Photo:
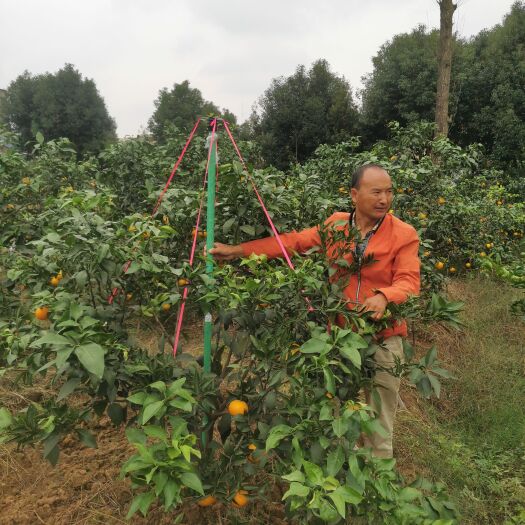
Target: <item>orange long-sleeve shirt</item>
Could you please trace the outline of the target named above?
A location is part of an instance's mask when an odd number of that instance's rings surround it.
[[[374,263],[361,267],[359,287],[357,274],[352,275],[344,293],[350,301],[360,303],[377,292],[381,292],[389,301],[398,304],[405,302],[409,296],[419,294],[420,286],[420,263],[418,255],[419,241],[416,230],[410,225],[391,215],[387,214],[377,230],[370,239],[363,256],[373,254]],[[280,235],[281,241],[290,255],[295,252],[303,253],[313,247],[321,244],[318,226],[300,231]],[[277,241],[273,236],[241,244],[244,256],[265,254],[270,258],[279,257],[282,253]],[[407,336],[407,326],[404,320],[381,332],[378,336],[384,338],[394,335]],[[337,212],[328,218],[325,224],[329,225],[337,221],[346,221],[344,226],[336,225],[337,229],[350,229],[350,213]],[[350,264],[353,260],[353,253],[348,253],[343,256]]]

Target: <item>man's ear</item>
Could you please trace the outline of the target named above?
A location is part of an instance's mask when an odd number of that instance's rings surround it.
[[[354,204],[355,204],[357,198],[358,190],[355,188],[351,188],[351,199]]]

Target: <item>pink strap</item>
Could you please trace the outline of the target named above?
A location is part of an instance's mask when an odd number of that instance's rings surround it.
[[[175,165],[165,186],[160,195],[152,213],[151,216],[152,217],[156,214],[166,192],[169,187],[174,176],[187,150],[200,123],[201,119],[199,118],[195,124],[185,145]]]
[[[227,122],[224,122],[224,126],[232,143],[239,158],[247,174],[248,178],[251,183],[254,190],[268,222],[276,239],[285,259],[288,265],[292,269],[294,269],[294,266],[290,259],[288,254],[284,246],[269,214],[259,193],[251,175],[250,175],[245,162],[241,154],[228,126]]]
[[[248,179],[251,183],[257,197],[272,231],[279,246],[290,269],[295,270],[294,265],[290,259],[286,249],[283,244],[272,220],[268,212],[253,180],[247,168],[246,164],[234,139],[229,128],[228,123],[224,120],[224,126],[247,175]],[[308,297],[304,297],[304,298],[308,306],[308,312],[315,311]]]
[[[217,123],[217,119],[212,120],[212,132],[210,146],[208,152],[208,156],[203,186],[203,192],[200,203],[196,224],[194,231],[193,241],[189,261],[190,267],[193,267],[193,263],[196,250],[197,240],[205,192],[204,192],[208,179],[208,174],[212,148],[216,130]],[[184,289],[181,303],[178,310],[176,328],[173,347],[173,356],[176,356],[181,331],[185,308],[185,305],[188,294],[188,284]]]
[[[170,185],[173,178],[187,150],[200,123],[201,119],[199,118],[196,122],[177,161],[174,166],[166,184],[160,195],[156,204],[151,214],[152,219],[154,217],[158,210],[165,194]],[[112,292],[108,298],[108,303],[112,304],[114,299],[119,292],[119,287],[114,287]],[[123,267],[123,272],[125,276],[130,266],[132,261],[128,260]]]

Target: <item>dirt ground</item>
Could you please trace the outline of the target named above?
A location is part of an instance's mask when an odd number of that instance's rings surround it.
[[[122,428],[114,427],[106,416],[92,422],[90,430],[96,435],[98,444],[97,449],[85,448],[74,435],[66,437],[62,445],[58,464],[54,468],[42,457],[41,448],[26,448],[18,451],[15,445],[0,445],[0,525],[25,525],[44,524],[49,525],[128,524],[137,525],[150,524],[161,525],[171,523],[181,514],[181,525],[208,524],[224,524],[277,525],[286,523],[281,504],[254,501],[245,509],[227,508],[221,504],[203,510],[192,501],[175,513],[165,514],[162,509],[153,508],[145,519],[137,515],[129,521],[125,519],[132,497],[129,480],[118,480],[121,466],[134,451],[127,441]],[[23,404],[23,398],[37,400],[45,394],[46,384],[15,390],[4,377],[0,382],[0,396],[3,404]],[[424,401],[418,398],[413,389],[403,385],[401,395],[407,411],[419,418],[424,418]],[[400,470],[406,478],[410,479],[421,473],[415,472],[410,462],[410,451],[398,448],[396,453]],[[201,350],[199,338],[201,326],[190,327],[192,344],[183,349],[197,355]],[[141,343],[155,348],[157,343],[152,338],[140,333]],[[427,348],[432,341],[421,341]],[[276,492],[275,502],[279,502],[280,498]]]

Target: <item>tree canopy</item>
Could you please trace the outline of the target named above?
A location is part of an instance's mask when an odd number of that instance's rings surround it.
[[[497,160],[504,162],[525,161],[525,2],[516,2],[501,24],[480,33],[468,41],[455,39],[453,51],[449,114],[450,134],[451,138],[464,146],[476,142],[484,144]],[[433,121],[436,95],[438,31],[429,31],[422,25],[410,33],[397,35],[390,41],[384,44],[373,60],[374,70],[364,78],[364,88],[362,92],[362,132],[369,143],[387,135],[387,122],[396,120],[403,125],[418,120]]]
[[[156,109],[149,121],[149,129],[158,141],[163,142],[165,138],[165,132],[166,126],[171,125],[183,130],[190,130],[193,126],[199,116],[205,116],[211,114],[215,116],[219,115],[231,124],[236,124],[236,118],[234,114],[224,107],[222,111],[213,103],[204,99],[200,90],[196,88],[191,88],[188,79],[179,84],[175,83],[171,90],[164,88],[160,90],[157,98],[154,103]]]
[[[110,142],[116,139],[116,126],[114,121],[109,115],[103,99],[100,95],[93,80],[85,78],[71,64],[67,64],[55,74],[47,73],[39,75],[31,75],[27,70],[15,79],[7,88],[0,113],[0,118],[13,131],[19,133],[24,144],[33,140],[39,130],[47,140],[66,136],[76,146],[79,153],[97,152]]]
[[[328,143],[333,144],[357,132],[358,115],[349,83],[332,72],[326,60],[317,60],[308,71],[304,65],[300,65],[292,76],[275,78],[259,101],[257,111],[252,117],[253,132],[260,142],[265,160],[279,167],[283,167],[292,161],[302,162],[321,144]]]

